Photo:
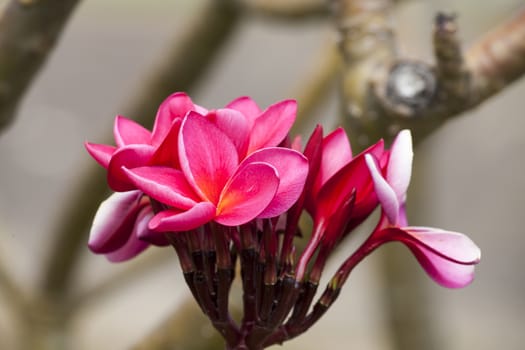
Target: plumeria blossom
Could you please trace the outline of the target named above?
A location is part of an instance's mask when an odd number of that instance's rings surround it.
[[[372,176],[376,193],[382,208],[382,215],[380,222],[373,235],[374,239],[386,242],[391,241],[398,241],[404,243],[414,254],[429,276],[441,285],[451,288],[465,287],[474,279],[474,265],[480,261],[480,250],[468,237],[460,233],[429,227],[408,227],[405,210],[406,194],[411,175],[412,157],[412,147],[411,136],[409,130],[404,130],[397,137],[392,146],[390,157],[384,177],[378,168],[374,156],[366,154],[366,162]]]
[[[209,120],[191,112],[182,123],[178,140],[178,156],[182,170],[165,167],[142,167],[125,170],[135,186],[159,202],[167,204],[170,208],[157,214],[149,224],[152,229],[158,231],[182,231],[194,229],[212,220],[224,225],[234,226],[243,224],[255,218],[265,218],[277,216],[289,209],[301,194],[308,170],[307,159],[297,151],[278,147],[267,147],[254,151],[244,159],[240,159],[239,142],[231,138]]]
[[[463,234],[434,228],[408,226],[405,213],[406,195],[411,175],[412,147],[410,132],[402,130],[388,151],[381,140],[355,156],[346,134],[341,127],[325,136],[321,126],[316,127],[301,154],[300,138],[290,139],[289,132],[295,120],[297,106],[294,100],[280,101],[263,110],[248,96],[237,98],[222,108],[209,110],[197,105],[184,93],[174,93],[161,104],[151,131],[128,119],[117,115],[114,127],[115,146],[87,143],[86,148],[93,158],[106,169],[109,187],[116,192],[101,204],[95,216],[88,243],[89,249],[115,263],[131,259],[152,245],[159,246],[172,245],[179,258],[185,281],[201,309],[224,338],[227,348],[257,350],[292,339],[310,328],[332,305],[353,268],[378,247],[387,242],[400,241],[409,248],[429,275],[441,285],[452,288],[463,287],[472,281],[474,268],[480,257],[478,247]],[[337,245],[372,213],[380,204],[382,211],[379,223],[362,245],[350,254],[333,276],[324,291],[315,303],[316,292],[326,261]],[[238,261],[243,289],[243,316],[239,325],[230,315],[228,304]],[[312,234],[300,235],[299,219],[306,213],[313,219]],[[294,240],[309,239],[300,252]]]

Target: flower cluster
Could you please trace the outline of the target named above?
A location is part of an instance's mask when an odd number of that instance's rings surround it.
[[[410,131],[400,131],[389,150],[381,140],[355,156],[345,132],[340,128],[325,136],[321,125],[316,128],[302,150],[299,140],[290,141],[288,134],[295,120],[296,102],[291,100],[280,101],[263,110],[249,97],[240,97],[221,109],[209,110],[195,104],[185,93],[175,93],[167,98],[160,106],[151,132],[130,120],[117,115],[114,127],[115,146],[86,143],[86,148],[93,158],[107,170],[107,181],[114,194],[102,203],[95,217],[89,239],[89,249],[114,261],[129,260],[151,245],[174,247],[181,263],[185,280],[198,304],[224,338],[228,349],[259,349],[288,340],[304,332],[319,319],[336,299],[342,286],[353,269],[362,259],[384,243],[398,241],[408,247],[431,278],[443,286],[453,288],[467,286],[473,279],[474,265],[479,262],[480,251],[472,241],[461,233],[426,227],[411,227],[406,222],[405,205],[412,164],[412,145]],[[379,205],[382,211],[379,222],[363,244],[344,261],[315,304],[314,299],[326,261],[336,246],[371,214]],[[237,260],[240,264],[243,289],[244,315],[240,326],[229,315],[228,298]],[[305,212],[313,221],[311,234],[302,233],[298,221]]]

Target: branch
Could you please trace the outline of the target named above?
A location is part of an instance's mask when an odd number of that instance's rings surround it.
[[[329,14],[329,8],[326,0],[238,0],[245,8],[248,13],[272,19],[287,20],[285,21],[297,20],[327,18]]]
[[[140,116],[138,122],[144,125],[151,123],[160,102],[173,91],[189,91],[204,74],[213,61],[222,45],[227,41],[239,21],[239,13],[228,1],[209,0],[201,11],[195,15],[193,23],[187,29],[182,39],[177,41],[172,51],[167,54],[165,62],[156,69],[139,95],[131,101],[135,102],[128,110],[127,116]],[[104,173],[96,163],[91,161],[91,167],[80,181],[59,219],[58,226],[54,231],[54,239],[47,263],[42,274],[41,287],[43,294],[60,301],[68,292],[68,287],[79,256],[85,247],[86,238],[95,211],[107,194]]]
[[[346,122],[350,129],[357,133],[357,138],[364,141],[361,146],[366,145],[369,139],[384,137],[391,139],[399,129],[408,128],[412,129],[416,143],[434,131],[449,119],[477,106],[522,76],[525,72],[525,7],[518,15],[478,40],[466,53],[462,53],[455,16],[443,14],[436,15],[434,35],[435,64],[391,56],[383,61],[374,60],[374,55],[366,55],[365,60],[375,62],[375,73],[365,69],[353,61],[348,61],[345,70],[345,81],[350,80],[354,85],[344,91]],[[350,74],[354,70],[358,73]]]
[[[78,2],[78,0],[64,0],[60,1],[52,0],[11,0],[3,10],[0,20],[0,129],[6,127],[14,118],[18,104],[35,76],[56,44],[64,27]]]

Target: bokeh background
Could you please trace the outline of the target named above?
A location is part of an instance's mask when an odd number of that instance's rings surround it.
[[[46,261],[52,234],[68,197],[93,162],[83,148],[83,141],[105,142],[111,130],[114,116],[122,111],[142,89],[150,71],[161,62],[169,48],[202,5],[202,1],[126,0],[91,0],[80,3],[56,49],[28,92],[11,127],[0,135],[0,259],[5,268],[29,295],[36,295],[42,266]],[[414,179],[408,203],[412,224],[441,227],[467,233],[482,248],[482,263],[477,267],[475,283],[462,290],[446,290],[436,285],[417,267],[414,274],[427,294],[425,301],[407,300],[407,308],[426,308],[431,314],[433,331],[445,350],[524,349],[525,299],[523,212],[525,205],[524,158],[525,136],[525,80],[517,82],[478,108],[452,120],[428,138],[416,150]],[[239,95],[250,95],[263,106],[288,97],[295,97],[304,80],[316,69],[320,53],[336,38],[331,21],[327,19],[288,22],[247,15],[204,77],[192,91],[194,101],[208,107],[220,107]],[[172,313],[188,295],[174,255],[168,250],[153,249],[129,264],[137,267],[144,261],[153,266],[136,278],[128,278],[97,294],[95,289],[126,270],[128,266],[111,264],[102,257],[90,254],[86,246],[74,279],[74,292],[82,306],[69,324],[75,350],[102,349],[125,349],[134,344]],[[284,346],[289,349],[316,349],[320,348],[382,350],[392,349],[392,333],[384,313],[383,289],[393,288],[379,277],[380,254],[374,254],[358,267],[329,313],[306,334]],[[493,2],[472,0],[448,1],[401,1],[393,15],[403,51],[409,56],[431,60],[431,33],[433,17],[438,10],[448,9],[458,12],[461,37],[467,44],[516,11],[524,2],[513,0]],[[14,349],[18,331],[9,308],[10,299],[0,298],[0,349]],[[339,113],[337,90],[334,84],[325,103],[313,113],[312,120],[332,127]],[[194,330],[194,337],[209,337],[213,331],[210,326]],[[332,271],[346,252],[341,251],[340,259],[333,259]],[[383,249],[404,249],[394,245]]]

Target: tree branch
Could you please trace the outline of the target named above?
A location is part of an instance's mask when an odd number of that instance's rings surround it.
[[[17,106],[38,71],[54,47],[64,27],[78,2],[78,0],[11,0],[4,9],[0,19],[0,129],[6,127],[14,118]]]
[[[272,19],[289,20],[299,20],[310,19],[327,18],[329,14],[329,8],[326,0],[238,0],[242,6],[244,6],[248,13]]]

